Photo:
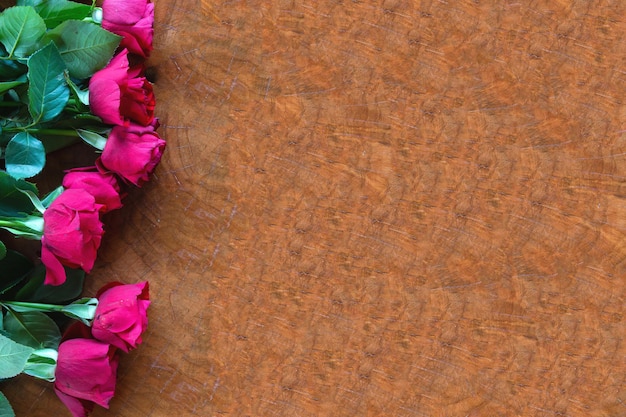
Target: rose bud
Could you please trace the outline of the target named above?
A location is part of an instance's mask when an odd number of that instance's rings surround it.
[[[100,159],[101,166],[119,175],[135,185],[140,186],[149,179],[149,176],[161,159],[166,143],[154,130],[152,126],[142,126],[131,123],[128,127],[116,126],[112,129]]]
[[[93,409],[94,403],[107,408],[115,390],[117,368],[119,359],[115,353],[116,347],[91,339],[77,338],[64,341],[59,345],[54,387],[55,393],[71,412],[74,417],[86,417]]]
[[[104,0],[102,7],[102,27],[111,32],[123,37],[119,47],[128,49],[131,53],[136,54],[144,58],[148,57],[153,48],[153,43],[154,4],[145,0]]]
[[[86,272],[90,272],[94,264],[104,231],[99,215],[102,205],[96,203],[94,196],[82,189],[69,189],[62,192],[45,211],[43,215],[44,225],[43,229],[41,259],[46,268],[46,275],[44,283],[50,285],[59,285],[66,281],[65,271],[63,265],[73,268],[81,268]]]
[[[86,191],[94,197],[96,203],[101,205],[100,211],[103,213],[113,210],[118,209],[122,207],[119,185],[115,176],[111,173],[102,173],[97,171],[95,167],[91,169],[82,168],[69,170],[64,177],[62,185],[67,189],[82,189]]]
[[[124,49],[111,60],[107,66],[93,75],[89,83],[89,101],[92,112],[106,123],[114,125],[128,125],[130,120],[144,126],[152,124],[154,119],[155,98],[152,85],[145,77],[141,76],[142,66],[129,67],[128,50]]]
[[[98,302],[92,326],[92,335],[96,339],[113,345],[126,352],[137,347],[142,341],[142,334],[148,326],[147,311],[150,304],[149,297],[149,286],[148,281],[136,284],[126,284],[114,283],[103,288],[98,296]]]

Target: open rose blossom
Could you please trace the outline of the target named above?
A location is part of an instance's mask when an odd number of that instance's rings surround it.
[[[55,375],[54,389],[59,398],[71,412],[74,417],[84,417],[93,410],[94,403],[107,408],[115,390],[117,369],[119,360],[114,346],[91,339],[77,338],[63,341],[59,346],[57,364]]]
[[[101,205],[100,211],[103,213],[113,210],[118,209],[122,207],[119,185],[115,176],[111,173],[102,173],[97,171],[95,167],[90,168],[82,168],[69,170],[63,178],[63,186],[67,189],[82,189],[94,196],[96,203]]]
[[[128,125],[129,121],[145,126],[150,125],[154,119],[155,98],[152,85],[145,77],[141,76],[144,68],[140,65],[129,67],[128,50],[124,49],[111,60],[107,66],[93,75],[89,83],[89,101],[92,112],[106,123],[114,125]]]
[[[127,48],[130,52],[138,55],[144,58],[148,57],[153,48],[152,42],[153,38],[154,4],[145,0],[104,0],[102,7],[103,14],[102,27],[107,30],[123,37],[120,44],[121,48]]]
[[[137,347],[142,341],[142,334],[148,326],[147,311],[150,304],[149,297],[149,288],[148,281],[136,284],[126,284],[114,283],[103,288],[98,296],[98,305],[96,309],[92,329],[92,335],[96,339],[113,345],[126,352]]]
[[[44,225],[43,235],[41,239],[42,245],[41,259],[46,268],[45,284],[54,285],[59,285],[66,281],[65,271],[63,265],[75,268],[81,267],[85,272],[90,272],[94,264],[104,231],[99,215],[102,206],[97,203],[93,195],[82,189],[67,189],[60,194],[45,211],[43,215]]]
[[[135,185],[140,186],[149,179],[149,176],[161,159],[166,143],[154,130],[158,126],[158,122],[148,126],[142,126],[132,123],[128,126],[115,126],[110,133],[99,162],[104,168],[117,174]]]

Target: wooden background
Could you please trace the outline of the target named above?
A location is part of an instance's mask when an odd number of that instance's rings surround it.
[[[156,48],[150,62],[157,74],[158,112],[169,147],[151,183],[128,197],[125,208],[109,217],[107,235],[86,291],[91,294],[107,280],[150,281],[153,300],[145,343],[121,362],[117,394],[109,411],[97,410],[94,416],[626,416],[625,274],[626,270],[626,2],[621,0],[275,1],[229,1],[158,0],[156,7]],[[25,377],[3,388],[20,416],[67,416],[48,385]]]

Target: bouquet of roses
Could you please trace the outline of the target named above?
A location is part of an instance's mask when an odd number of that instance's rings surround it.
[[[155,101],[152,85],[145,75],[145,62],[152,49],[154,6],[149,0],[104,0],[101,7],[67,0],[18,0],[16,5],[0,12],[0,230],[0,381],[23,373],[52,382],[56,393],[74,416],[86,416],[96,403],[106,408],[114,393],[119,353],[136,348],[147,325],[148,283],[106,285],[94,298],[80,298],[85,276],[93,267],[104,232],[103,214],[122,207],[125,186],[142,186],[159,162],[166,144],[156,132],[159,124],[154,115]],[[60,186],[41,194],[35,183],[44,176],[47,155],[81,140],[93,147],[91,167],[68,167]],[[14,416],[13,411],[6,397],[0,393],[0,416]],[[36,256],[28,256],[28,240],[39,242]]]

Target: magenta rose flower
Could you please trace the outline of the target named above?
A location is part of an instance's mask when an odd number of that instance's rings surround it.
[[[145,77],[141,76],[143,70],[142,66],[129,67],[128,50],[124,49],[111,60],[107,66],[93,75],[89,83],[89,101],[92,112],[106,123],[114,125],[128,125],[130,121],[145,126],[152,124],[154,119],[155,98],[152,85]]]
[[[126,284],[114,283],[103,288],[98,296],[98,305],[96,309],[92,327],[92,334],[95,339],[111,344],[126,352],[137,347],[142,341],[142,334],[148,326],[147,311],[150,304],[149,297],[149,286],[148,281],[136,284]]]
[[[93,195],[82,189],[69,189],[62,192],[43,213],[44,226],[43,235],[41,239],[42,245],[41,259],[46,268],[45,284],[54,285],[59,285],[66,281],[65,271],[63,265],[75,268],[79,267],[89,273],[93,267],[104,230],[99,215],[102,206],[97,203]]]
[[[142,126],[132,123],[128,126],[115,126],[111,131],[100,159],[100,163],[105,168],[119,175],[135,185],[140,186],[149,179],[149,176],[161,159],[166,143],[154,130],[159,123],[149,126]]]
[[[104,0],[102,7],[103,14],[102,27],[107,30],[123,37],[120,46],[127,49],[132,53],[142,56],[143,58],[147,58],[152,50],[154,13],[154,4],[146,0]]]
[[[81,338],[77,338],[63,341],[59,346],[54,386],[55,393],[71,412],[74,417],[86,417],[93,409],[95,403],[107,409],[115,390],[116,376],[119,359],[114,346],[91,339]]]
[[[96,203],[101,205],[100,211],[103,213],[113,210],[118,209],[122,207],[119,184],[115,176],[111,173],[102,173],[96,170],[96,166],[91,168],[81,168],[69,170],[63,178],[63,186],[67,189],[82,189],[86,191],[94,197]]]

